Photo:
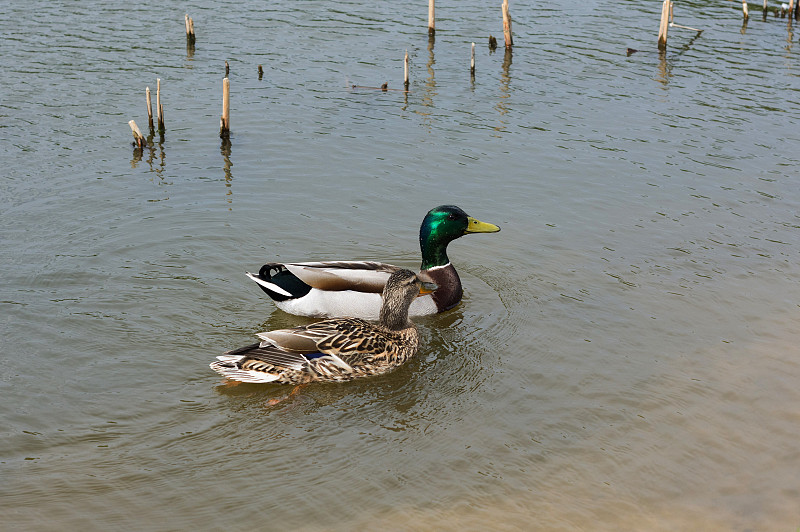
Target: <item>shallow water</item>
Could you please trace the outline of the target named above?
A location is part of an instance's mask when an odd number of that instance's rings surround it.
[[[666,55],[654,50],[661,2],[511,4],[515,44],[512,56],[488,52],[487,34],[502,35],[498,9],[473,0],[438,7],[436,42],[427,40],[424,4],[297,1],[295,13],[252,1],[232,5],[202,0],[188,5],[31,2],[0,6],[2,97],[0,102],[1,226],[0,336],[2,340],[0,465],[3,523],[13,529],[63,529],[394,530],[629,529],[795,529],[800,523],[798,474],[800,427],[799,229],[797,175],[800,134],[798,35],[790,21],[753,14],[745,27],[737,9],[687,1],[675,7],[676,23],[704,29],[702,34],[672,28]],[[269,260],[372,259],[416,267],[418,225],[428,208],[450,202],[503,231],[456,240],[448,252],[465,282],[465,302],[450,313],[418,320],[424,343],[418,357],[390,375],[343,384],[313,385],[271,409],[266,404],[289,389],[266,385],[225,386],[207,365],[220,352],[252,341],[254,332],[307,321],[281,312],[242,274]],[[144,86],[154,88],[161,77],[167,134],[139,155],[130,147],[129,119],[146,128]],[[231,145],[222,147],[218,136],[221,84],[226,59],[231,67]],[[402,87],[404,50],[411,56],[411,92],[352,89],[350,85]],[[197,46],[188,54],[183,33],[184,9],[195,19]],[[477,42],[477,77],[469,79],[469,47]]]

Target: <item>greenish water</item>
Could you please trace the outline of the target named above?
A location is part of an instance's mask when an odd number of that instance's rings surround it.
[[[660,2],[510,4],[516,43],[512,55],[487,50],[488,33],[503,36],[499,8],[471,1],[437,6],[437,39],[428,42],[425,4],[298,1],[293,12],[256,2],[230,4],[202,0],[193,4],[33,2],[0,5],[3,79],[0,83],[0,243],[0,351],[2,508],[4,528],[34,530],[206,530],[795,529],[798,525],[800,438],[798,143],[800,139],[798,34],[790,21],[753,14],[745,27],[736,8],[689,1],[676,6],[675,23],[705,29],[702,34],[672,28],[666,55],[655,50]],[[453,243],[449,253],[465,284],[465,300],[454,312],[418,320],[424,343],[417,358],[390,375],[343,384],[314,385],[270,409],[288,389],[269,385],[225,386],[207,365],[218,353],[253,341],[254,332],[305,322],[276,309],[243,274],[269,260],[374,259],[416,268],[418,224],[429,208],[447,202],[503,229],[495,235],[471,235]],[[160,77],[167,133],[139,155],[132,149],[128,119],[146,128],[144,86],[154,89]],[[231,69],[231,145],[222,146],[218,134],[224,61]],[[352,85],[401,89],[404,51],[411,56],[411,92],[352,89]],[[185,11],[195,19],[197,46],[188,54],[182,26]],[[470,44],[478,49],[475,81],[469,77]]]

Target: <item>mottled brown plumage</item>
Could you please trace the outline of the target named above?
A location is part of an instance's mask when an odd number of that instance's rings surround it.
[[[332,318],[300,327],[258,333],[261,342],[226,353],[210,364],[211,368],[230,379],[243,382],[267,382],[300,384],[317,381],[344,381],[384,373],[402,364],[417,352],[419,341],[417,329],[408,319],[409,305],[418,295],[435,290],[436,285],[422,280],[410,270],[398,270],[390,276],[382,295],[383,300],[379,322],[375,324],[358,318]]]

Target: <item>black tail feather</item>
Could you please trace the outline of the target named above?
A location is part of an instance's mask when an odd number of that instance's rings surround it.
[[[273,283],[291,294],[291,297],[284,294],[277,293],[264,286],[259,284],[259,287],[272,299],[279,302],[302,297],[306,295],[312,288],[289,271],[283,264],[277,263],[266,263],[260,269],[258,275],[259,278],[267,282]]]
[[[250,351],[259,347],[261,343],[255,343],[226,352],[225,351],[224,355],[243,355]]]

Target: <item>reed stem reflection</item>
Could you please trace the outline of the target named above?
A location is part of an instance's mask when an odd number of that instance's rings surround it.
[[[226,188],[227,203],[232,204],[232,182],[233,178],[231,170],[233,165],[230,158],[231,154],[231,142],[229,137],[223,137],[221,144],[220,152],[223,158],[223,170]]]
[[[512,63],[513,55],[511,46],[504,49],[504,56],[502,65],[500,89],[500,98],[495,107],[501,116],[501,117],[507,114],[508,110],[508,104],[507,99],[511,96],[510,87],[510,82],[511,78],[510,73],[510,67]],[[495,131],[500,132],[505,131],[506,127],[506,122],[502,119],[499,125],[494,128]]]
[[[434,97],[437,94],[436,89],[435,72],[434,68],[435,62],[435,58],[434,49],[435,39],[434,35],[429,35],[427,50],[428,50],[428,60],[426,67],[428,76],[425,80],[423,93],[421,101],[423,107],[432,108],[434,105]],[[424,125],[430,128],[430,122],[431,110],[417,112],[424,117]]]

